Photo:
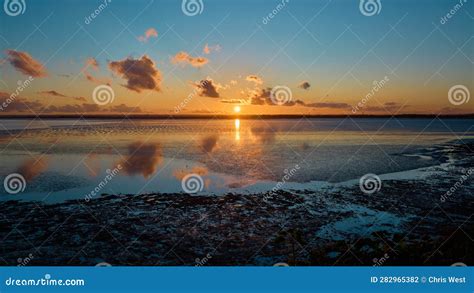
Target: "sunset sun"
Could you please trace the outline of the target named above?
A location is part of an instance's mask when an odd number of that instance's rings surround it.
[[[241,111],[241,107],[239,106],[235,106],[234,109],[235,114],[236,113],[240,113]]]

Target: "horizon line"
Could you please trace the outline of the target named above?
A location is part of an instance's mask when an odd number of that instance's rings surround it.
[[[327,114],[323,115],[313,114],[264,114],[260,115],[256,114],[249,114],[245,115],[239,114],[181,114],[177,115],[167,114],[88,114],[84,115],[78,114],[47,114],[33,115],[29,114],[25,115],[0,115],[0,119],[32,119],[36,118],[51,119],[76,119],[80,118],[89,119],[262,119],[287,119],[310,118],[448,118],[452,119],[459,118],[474,118],[474,113],[467,114],[395,114],[397,115],[381,114],[374,115],[368,114],[355,114],[351,115],[347,114]]]

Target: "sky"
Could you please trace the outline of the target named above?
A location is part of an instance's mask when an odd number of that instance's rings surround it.
[[[91,1],[67,0],[18,0],[23,8],[18,15],[6,10],[0,11],[0,115],[68,113],[81,114],[135,113],[152,114],[231,114],[238,110],[243,114],[404,114],[408,113],[443,114],[474,113],[474,63],[474,1],[466,0],[238,0],[109,0]]]

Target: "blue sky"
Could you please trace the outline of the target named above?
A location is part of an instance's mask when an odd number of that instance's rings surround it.
[[[54,90],[68,96],[84,96],[88,100],[96,84],[86,80],[82,72],[86,58],[95,58],[101,67],[95,76],[110,78],[116,97],[114,102],[148,109],[153,112],[168,112],[193,91],[195,82],[209,78],[218,86],[219,98],[199,97],[189,102],[187,111],[228,112],[233,106],[220,101],[240,98],[248,113],[287,112],[333,113],[348,110],[335,107],[284,107],[245,105],[256,91],[282,84],[291,89],[293,98],[307,103],[344,103],[355,106],[373,88],[373,82],[388,76],[390,81],[369,104],[373,109],[392,103],[399,104],[401,112],[424,112],[435,113],[444,108],[453,108],[446,96],[451,86],[461,84],[474,92],[474,1],[467,1],[444,25],[439,22],[460,1],[442,0],[380,0],[380,13],[373,16],[364,16],[359,9],[359,1],[291,0],[265,25],[262,20],[282,1],[221,1],[203,0],[203,12],[195,16],[186,16],[181,9],[181,1],[113,0],[87,25],[84,20],[104,1],[76,1],[26,0],[25,14],[13,17],[0,14],[0,51],[13,50],[26,52],[45,66],[49,76],[37,79],[24,93],[25,99],[35,100],[48,99],[37,95],[38,92]],[[122,86],[127,81],[107,66],[109,62],[123,60],[127,58],[139,59],[144,55],[149,56],[162,76],[160,83],[161,91],[132,91]],[[24,75],[6,62],[0,68],[1,92],[14,92],[18,80],[25,79]],[[208,58],[208,63],[201,67],[183,66],[169,61],[179,52],[187,52],[190,56]],[[158,32],[158,38],[151,37],[146,43],[136,39],[151,27]],[[263,84],[254,84],[245,80],[247,75],[257,75],[263,80]],[[455,110],[461,112],[473,112],[474,108],[472,101]],[[203,48],[207,43],[210,47],[218,45],[221,49],[204,55]],[[306,91],[297,87],[305,80],[312,86]],[[79,101],[53,101],[61,105]]]

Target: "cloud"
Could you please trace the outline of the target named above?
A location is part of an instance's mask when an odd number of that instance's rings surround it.
[[[93,104],[83,103],[84,104],[68,105],[57,106],[53,105],[49,106],[50,107],[39,109],[43,113],[69,113],[84,114],[101,112],[102,109],[97,104]]]
[[[265,105],[276,106],[278,105],[272,102],[271,95],[271,90],[273,89],[268,87],[263,89],[258,88],[250,92],[249,99],[250,104],[255,105]],[[285,103],[280,106],[299,106],[315,108],[324,108],[345,109],[349,109],[352,107],[346,103],[335,103],[331,102],[323,103],[324,102],[316,103],[307,103],[301,100],[297,99],[296,100],[292,100]]]
[[[399,103],[395,102],[387,102],[380,106],[367,106],[364,110],[371,112],[388,112],[392,113],[398,111],[407,107],[410,107],[407,105],[403,105]]]
[[[259,76],[255,75],[248,75],[246,78],[247,81],[255,83],[255,84],[259,85],[263,84],[263,81]]]
[[[324,108],[343,109],[350,109],[351,107],[349,104],[345,103],[327,102],[321,102],[317,103],[310,103],[308,104],[304,103],[302,104],[306,107],[319,108]]]
[[[111,112],[117,112],[126,114],[131,113],[141,113],[142,111],[140,107],[136,107],[128,106],[124,104],[120,104],[112,107],[110,109]]]
[[[221,46],[220,45],[210,46],[207,44],[206,44],[203,49],[203,53],[205,54],[209,54],[213,51],[219,52],[221,50]]]
[[[246,101],[242,99],[224,99],[219,101],[222,103],[235,104],[246,104]]]
[[[41,94],[57,97],[70,97],[70,96],[65,95],[58,92],[54,90],[49,90],[47,91],[41,91],[36,93]],[[86,101],[88,100],[84,97],[71,97],[72,98],[78,101]]]
[[[221,85],[214,83],[212,79],[208,78],[204,80],[202,80],[198,83],[194,83],[193,85],[198,91],[198,95],[204,97],[219,98],[220,96],[219,92],[218,91],[221,87]]]
[[[189,64],[190,65],[198,68],[203,66],[209,62],[208,58],[202,57],[193,57],[186,52],[182,51],[178,53],[171,59],[172,63],[177,64],[185,65]]]
[[[107,78],[100,78],[94,77],[91,72],[90,74],[89,68],[96,72],[99,71],[99,64],[97,60],[94,58],[90,57],[86,59],[84,68],[82,70],[83,74],[85,75],[86,79],[92,82],[100,85],[105,84],[110,86],[111,82],[111,80]]]
[[[146,143],[136,142],[128,145],[128,154],[120,163],[124,168],[125,173],[129,175],[133,175],[140,174],[146,179],[156,172],[158,165],[162,163],[163,160],[161,147],[159,145],[151,143]]]
[[[0,92],[0,106],[1,112],[21,112],[19,113],[27,112],[34,113],[40,109],[41,109],[42,105],[39,101],[29,101],[23,98],[19,97],[13,97],[8,93]]]
[[[20,166],[18,168],[16,172],[20,174],[24,177],[26,181],[29,181],[33,179],[39,175],[47,169],[48,163],[46,159],[42,158],[37,159],[33,158],[26,161]]]
[[[138,39],[141,42],[146,42],[152,37],[156,38],[157,36],[158,38],[158,33],[154,28],[150,28],[146,30],[144,35],[143,36],[139,36]]]
[[[308,81],[304,81],[298,85],[298,87],[304,89],[304,90],[308,90],[311,86],[309,82]]]
[[[161,73],[156,67],[152,59],[146,55],[145,55],[138,59],[129,58],[119,61],[113,61],[109,63],[109,68],[115,73],[119,75],[124,79],[127,80],[126,88],[139,93],[143,90],[149,90],[160,91],[160,84],[162,80]]]
[[[8,56],[8,62],[19,71],[24,74],[37,78],[43,77],[47,76],[47,72],[43,65],[26,52],[17,51],[13,50],[7,50],[6,53]]]
[[[50,90],[46,91],[41,91],[36,93],[41,94],[42,94],[58,97],[67,97],[67,96],[58,92],[54,90]]]

